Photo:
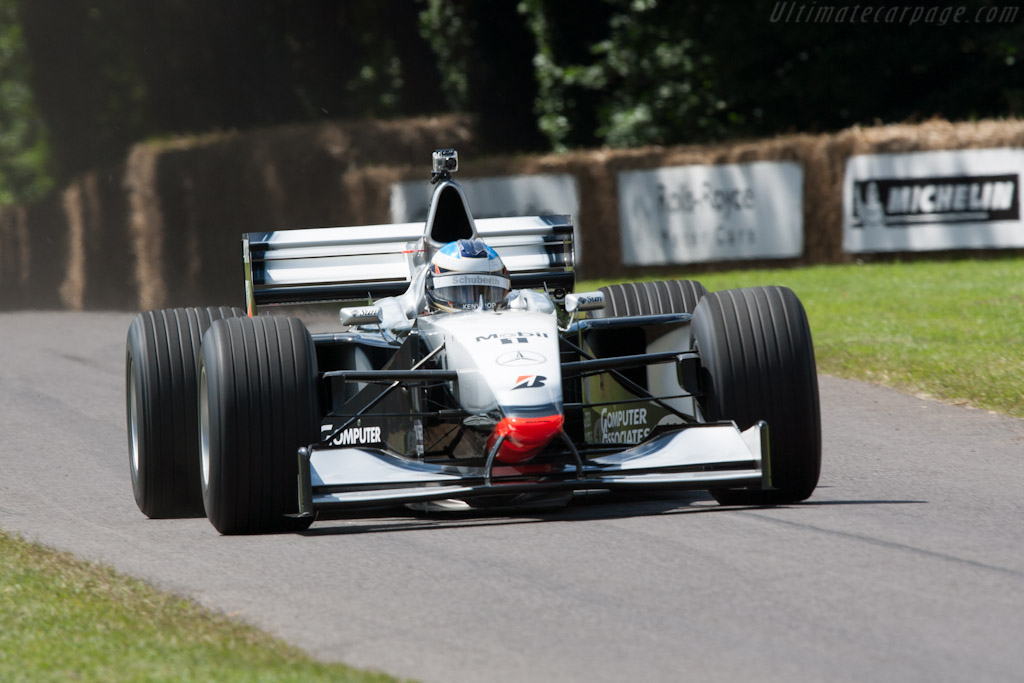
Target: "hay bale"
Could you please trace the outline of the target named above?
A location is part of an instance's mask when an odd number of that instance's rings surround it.
[[[31,270],[29,237],[26,208],[21,206],[0,207],[0,308],[16,308],[26,297]]]
[[[363,177],[365,167],[376,164],[400,166],[419,159],[424,164],[431,148],[449,145],[473,149],[472,118],[454,115],[399,121],[334,122],[286,126],[245,132],[221,133],[141,145],[132,151],[125,182],[132,199],[132,222],[141,307],[232,303],[241,300],[242,272],[239,244],[243,233],[318,226],[386,222],[387,195],[373,174]]]
[[[624,150],[605,149],[530,156],[478,157],[471,119],[462,115],[397,121],[315,123],[244,132],[227,132],[135,145],[122,166],[87,174],[50,200],[33,207],[0,208],[0,307],[140,308],[241,302],[242,265],[238,250],[241,233],[273,229],[388,223],[391,184],[404,180],[426,180],[427,157],[432,148],[457,147],[464,157],[463,178],[566,173],[575,177],[581,201],[577,216],[582,234],[581,277],[605,277],[680,271],[678,265],[657,269],[624,267],[621,255],[617,178],[620,172],[678,165],[745,163],[767,160],[797,160],[804,169],[804,254],[798,259],[687,265],[686,270],[697,273],[727,267],[841,262],[850,258],[842,253],[842,189],[846,160],[853,155],[952,149],[1024,147],[1024,120],[997,120],[957,123],[936,119],[921,123],[852,128],[827,135],[790,134],[762,140]]]

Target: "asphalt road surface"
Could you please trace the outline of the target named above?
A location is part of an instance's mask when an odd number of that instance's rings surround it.
[[[401,512],[318,521],[307,534],[222,538],[205,519],[149,521],[138,511],[132,496],[127,462],[123,388],[124,341],[131,314],[16,313],[0,316],[0,526],[133,575],[264,628],[323,658],[427,681],[970,681],[1024,681],[1024,422],[830,377],[821,377],[825,460],[820,488],[807,504],[771,509],[722,508],[702,493],[642,496],[576,504],[562,512],[538,515],[431,519]]]

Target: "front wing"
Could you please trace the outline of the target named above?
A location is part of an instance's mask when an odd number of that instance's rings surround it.
[[[311,516],[318,510],[359,508],[447,499],[468,499],[497,495],[541,492],[635,488],[703,489],[756,487],[771,488],[767,426],[763,421],[741,432],[733,422],[691,425],[610,454],[568,464],[507,466],[494,463],[492,457],[484,467],[424,462],[377,448],[337,448],[316,446],[299,449],[299,516]]]

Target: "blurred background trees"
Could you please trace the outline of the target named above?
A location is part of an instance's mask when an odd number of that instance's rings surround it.
[[[0,0],[0,205],[23,201],[34,201],[45,195],[52,187],[52,176],[49,161],[49,149],[44,125],[37,112],[31,87],[28,57],[21,25],[18,18],[15,0]]]
[[[840,23],[812,24],[772,20],[780,5],[831,6],[825,1],[807,3],[640,0],[101,0],[0,0],[0,203],[31,201],[85,170],[120,160],[131,143],[153,137],[339,118],[393,118],[453,111],[477,113],[482,147],[492,152],[559,150],[581,147],[693,143],[797,131],[822,132],[862,124],[944,117],[955,120],[1022,114],[1024,98],[1019,51],[1024,44],[1024,16],[1002,24],[974,23],[976,8],[1014,7],[1014,2],[964,2],[971,23]]]

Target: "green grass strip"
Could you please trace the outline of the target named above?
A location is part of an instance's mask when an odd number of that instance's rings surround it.
[[[794,290],[806,307],[811,326],[819,371],[842,377],[864,380],[956,403],[960,403],[1024,418],[1024,257],[1014,256],[1006,258],[923,261],[811,267],[796,269],[750,270],[690,276],[713,290],[762,285],[784,285]],[[576,291],[587,291],[615,280],[579,282]],[[685,273],[674,276],[685,280]],[[648,279],[671,279],[663,276]]]
[[[301,651],[250,626],[211,613],[189,601],[160,592],[138,580],[123,577],[112,570],[23,541],[0,530],[0,680],[5,681],[296,681],[323,681],[361,683],[396,681],[382,674],[360,672],[342,665],[318,663]]]

